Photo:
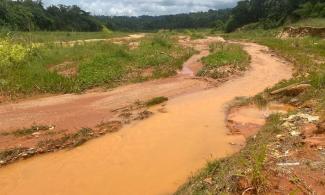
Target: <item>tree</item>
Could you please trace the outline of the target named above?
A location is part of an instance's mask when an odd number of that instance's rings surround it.
[[[51,6],[46,9],[44,7],[42,1],[38,0],[37,1],[27,0],[10,1],[8,0],[0,0],[0,26],[4,26],[8,27],[13,30],[29,31],[36,30],[56,30],[79,31],[98,31],[102,29],[102,25],[97,18],[90,15],[90,13],[84,11],[77,6],[66,6],[62,5],[56,6]]]

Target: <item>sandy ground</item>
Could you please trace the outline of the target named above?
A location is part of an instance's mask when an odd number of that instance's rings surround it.
[[[208,159],[225,157],[239,150],[245,142],[245,138],[241,135],[229,136],[225,121],[225,105],[237,96],[252,96],[268,87],[272,86],[281,80],[290,78],[292,73],[290,66],[282,60],[271,54],[266,47],[251,43],[244,43],[244,48],[252,57],[250,70],[240,77],[226,82],[218,87],[202,90],[210,87],[206,81],[191,78],[193,73],[185,74],[188,70],[176,77],[116,88],[108,92],[97,92],[80,95],[64,95],[0,106],[0,128],[5,129],[13,129],[37,122],[51,123],[61,128],[77,128],[85,125],[90,126],[110,118],[111,110],[140,99],[141,100],[154,96],[166,96],[173,97],[165,106],[152,108],[154,115],[148,119],[126,126],[115,134],[103,136],[73,150],[58,152],[19,162],[0,169],[0,194],[77,194],[170,194],[194,172],[204,165]],[[203,51],[207,48],[203,43],[211,43],[207,40],[197,40],[197,48],[201,48],[199,55],[204,55]],[[164,108],[163,114],[156,111]]]

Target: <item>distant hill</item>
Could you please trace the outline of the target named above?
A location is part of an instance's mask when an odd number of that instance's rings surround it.
[[[119,16],[111,16],[113,17],[105,16],[98,16],[99,19],[105,23],[106,23],[107,27],[113,30],[130,31],[146,31],[162,29],[174,29],[197,28],[213,28],[217,26],[222,26],[228,19],[231,13],[231,9],[224,9],[220,10],[211,10],[207,12],[200,12],[184,14],[169,15],[157,16],[141,16],[137,17]]]

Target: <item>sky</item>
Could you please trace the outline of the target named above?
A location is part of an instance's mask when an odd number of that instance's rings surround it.
[[[238,0],[42,0],[45,6],[61,4],[68,5],[79,5],[82,9],[90,12],[94,15],[106,15],[110,16],[115,15],[121,16],[122,15],[130,16],[149,15],[161,15],[183,13],[202,11],[206,11],[210,9],[216,9],[229,8],[234,6]]]

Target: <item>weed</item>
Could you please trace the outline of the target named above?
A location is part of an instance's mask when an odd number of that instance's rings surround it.
[[[160,96],[162,97],[156,97],[151,99],[146,102],[145,103],[146,106],[152,106],[163,103],[164,102],[168,101],[168,98],[166,97]]]
[[[259,94],[257,95],[252,98],[252,102],[256,105],[258,105],[256,106],[260,108],[264,108],[266,107],[268,102],[267,103],[267,99],[264,98],[262,94]]]
[[[325,68],[323,72],[319,72],[311,74],[310,77],[310,82],[313,86],[314,87],[317,89],[324,89],[325,87]]]
[[[0,161],[5,162],[14,158],[17,158],[18,155],[22,153],[22,152],[26,150],[25,148],[10,148],[12,149],[8,149],[0,151]]]

